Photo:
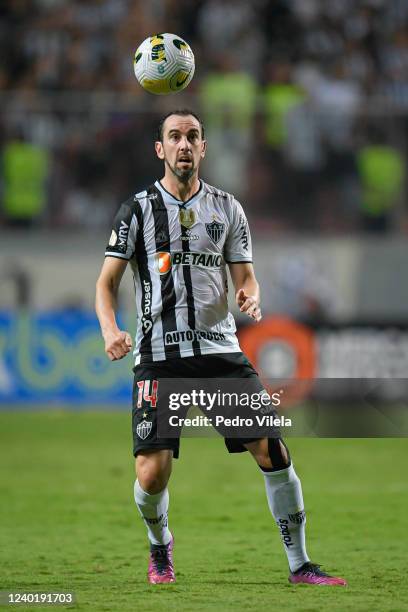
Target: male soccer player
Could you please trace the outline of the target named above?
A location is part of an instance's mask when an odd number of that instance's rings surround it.
[[[157,156],[164,162],[164,177],[123,204],[116,216],[101,273],[97,282],[96,307],[108,357],[113,361],[123,358],[131,349],[132,343],[129,333],[119,330],[115,316],[117,290],[126,266],[130,262],[135,282],[138,325],[135,343],[135,373],[132,417],[137,479],[134,488],[135,502],[146,525],[150,544],[148,579],[151,584],[175,582],[172,554],[173,538],[168,526],[169,493],[167,488],[172,466],[172,458],[179,455],[179,439],[166,439],[157,437],[157,412],[154,399],[155,385],[160,384],[160,378],[253,378],[258,375],[240,350],[234,320],[228,310],[226,267],[228,263],[239,309],[257,322],[261,319],[259,288],[252,264],[251,240],[246,218],[240,203],[231,195],[207,184],[198,178],[199,165],[206,152],[203,124],[193,111],[177,110],[168,114],[160,123],[155,148]],[[343,579],[330,576],[310,561],[305,548],[305,516],[301,486],[283,439],[275,438],[224,439],[229,452],[250,451],[264,477],[268,504],[279,529],[290,567],[289,582],[330,585],[346,585]]]

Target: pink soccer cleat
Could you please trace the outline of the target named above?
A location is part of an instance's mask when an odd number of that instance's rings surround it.
[[[158,545],[150,544],[150,554],[147,578],[149,583],[153,584],[174,583],[175,581],[175,575],[173,563],[173,555],[172,555],[174,543],[173,535],[171,541],[166,545]]]
[[[347,586],[347,582],[342,578],[331,576],[321,570],[319,565],[307,562],[297,570],[289,575],[289,582],[293,584],[297,584],[301,583],[308,584],[332,586]]]

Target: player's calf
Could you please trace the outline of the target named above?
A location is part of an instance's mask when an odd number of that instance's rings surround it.
[[[136,467],[138,478],[135,483],[134,488],[134,498],[138,509],[145,523],[149,540],[152,545],[162,546],[170,543],[171,539],[171,535],[168,526],[168,516],[169,496],[167,485],[171,470],[171,451],[165,450],[156,451],[143,454],[138,454],[136,460]]]

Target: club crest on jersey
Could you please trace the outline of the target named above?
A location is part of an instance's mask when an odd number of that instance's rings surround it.
[[[213,242],[216,244],[218,243],[224,233],[225,229],[225,224],[220,222],[218,222],[214,219],[211,223],[206,223],[205,225],[207,233]]]
[[[196,219],[194,210],[190,209],[180,209],[179,212],[179,216],[180,222],[184,227],[189,228],[195,223]]]
[[[152,429],[152,422],[144,420],[142,422],[137,425],[136,432],[139,438],[143,440],[145,440],[149,435]]]

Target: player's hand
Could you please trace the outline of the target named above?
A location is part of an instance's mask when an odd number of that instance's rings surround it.
[[[257,322],[261,321],[262,316],[258,300],[255,296],[249,295],[245,293],[244,289],[240,289],[236,295],[236,301],[239,308],[241,312],[243,312],[252,318]]]
[[[105,351],[111,361],[117,360],[121,359],[127,355],[131,349],[132,345],[132,340],[130,334],[127,332],[118,330],[117,332],[108,332],[104,335],[105,345]]]

